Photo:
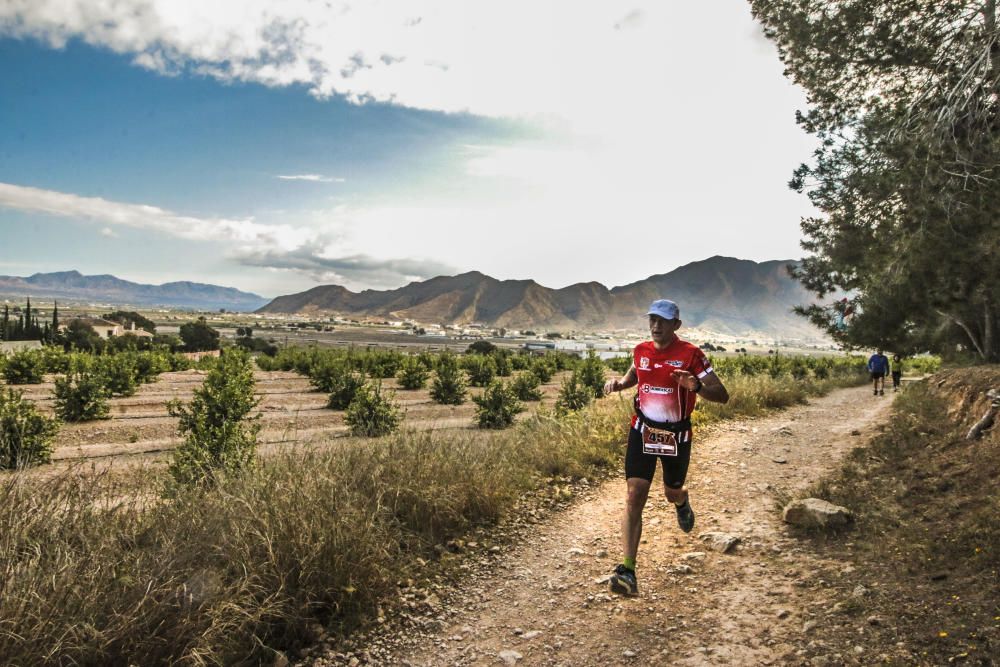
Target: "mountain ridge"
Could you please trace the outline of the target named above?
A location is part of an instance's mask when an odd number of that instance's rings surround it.
[[[595,281],[582,282],[556,289],[545,287],[530,279],[500,280],[476,271],[412,282],[405,286],[387,291],[366,290],[358,294],[338,285],[318,286],[297,294],[279,296],[256,312],[403,319],[426,323],[457,324],[479,323],[488,326],[518,329],[593,330],[643,329],[647,305],[656,298],[671,298],[679,304],[684,325],[730,335],[757,335],[822,340],[824,336],[804,319],[794,314],[791,307],[812,302],[812,296],[787,274],[786,266],[798,264],[797,260],[771,260],[763,262],[718,256],[692,262],[665,273],[651,275],[646,279],[611,288]]]
[[[155,285],[137,283],[121,279],[110,274],[84,275],[75,270],[47,273],[35,273],[27,277],[11,276],[0,276],[0,293],[18,297],[34,297],[69,300],[97,301],[146,306],[163,306],[185,308],[215,310],[222,308],[238,311],[252,311],[268,303],[268,299],[256,294],[241,291],[234,288],[188,281],[176,281]]]

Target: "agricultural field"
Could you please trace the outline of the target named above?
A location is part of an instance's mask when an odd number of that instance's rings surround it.
[[[171,415],[167,406],[173,401],[187,403],[205,380],[212,362],[208,359],[198,368],[158,372],[146,383],[138,383],[132,396],[111,396],[107,401],[108,410],[106,418],[60,422],[51,458],[56,468],[85,460],[106,460],[141,462],[163,458],[183,441],[178,431],[178,417]],[[320,351],[313,348],[294,348],[280,354],[277,360],[262,358],[259,363],[270,370],[254,370],[255,390],[261,427],[258,440],[264,453],[295,445],[351,436],[345,420],[345,410],[328,408],[328,395],[312,385],[310,364],[319,359],[340,359],[346,356],[334,351]],[[468,386],[466,400],[461,405],[443,405],[432,399],[429,380],[421,389],[405,389],[395,377],[395,365],[404,355],[363,351],[357,354],[357,363],[364,365],[374,359],[390,366],[356,370],[355,374],[380,384],[403,413],[403,427],[413,430],[476,430],[474,397],[480,396],[485,388]],[[10,386],[47,417],[56,417],[55,384],[64,374],[45,372],[38,382]],[[542,407],[553,409],[562,383],[572,373],[554,368],[552,376],[537,386],[542,400],[521,402],[525,409],[517,418],[523,419]],[[42,366],[77,364],[94,358],[79,354],[63,355],[47,352]],[[507,381],[530,371],[509,369]],[[298,365],[299,370],[281,370],[282,366]],[[469,358],[455,357],[468,364]]]

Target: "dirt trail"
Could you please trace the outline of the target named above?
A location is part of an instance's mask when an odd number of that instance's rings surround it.
[[[851,569],[844,563],[824,562],[788,534],[774,510],[774,491],[798,491],[836,465],[849,449],[862,443],[887,415],[892,397],[873,397],[866,387],[842,390],[763,419],[730,422],[697,435],[688,484],[698,523],[690,536],[679,531],[673,509],[659,491],[648,503],[638,564],[640,595],[635,598],[612,597],[603,581],[620,558],[619,521],[623,505],[624,482],[617,478],[596,486],[571,508],[536,526],[529,538],[497,555],[468,556],[468,576],[455,582],[458,589],[436,611],[440,629],[404,639],[372,639],[368,646],[396,644],[390,664],[429,665],[560,665],[589,666],[626,664],[735,665],[806,663],[800,656],[822,644],[822,626],[835,601],[817,579],[847,575]],[[699,536],[715,530],[740,536],[741,543],[727,555],[712,550]],[[827,647],[838,664],[864,660],[864,631],[861,627],[857,646]],[[318,663],[340,663],[339,656],[329,655]],[[661,488],[658,470],[654,491]]]

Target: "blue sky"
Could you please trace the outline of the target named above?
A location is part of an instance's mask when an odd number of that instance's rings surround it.
[[[591,279],[616,286],[719,253],[761,260],[798,257],[798,218],[809,211],[807,202],[784,187],[793,168],[810,154],[811,142],[794,124],[794,110],[804,106],[803,94],[781,77],[781,64],[741,3],[529,3],[432,2],[384,3],[246,2],[229,4],[142,0],[92,7],[83,0],[13,0],[0,8],[0,252],[0,273],[12,275],[71,269],[154,283],[183,279],[215,283],[273,296],[332,282],[356,289],[384,289],[445,273],[479,270],[499,278],[533,278],[553,288]],[[660,241],[661,251],[650,257],[645,239]]]

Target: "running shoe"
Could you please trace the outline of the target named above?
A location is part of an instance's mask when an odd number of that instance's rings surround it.
[[[879,393],[880,397],[882,395],[884,395],[884,390],[880,390]]]
[[[627,569],[624,564],[619,564],[615,569],[614,573],[609,580],[611,592],[618,594],[630,596],[634,596],[638,594],[636,576],[634,570]]]
[[[873,395],[878,395],[878,390],[876,389],[874,390],[873,391]]]
[[[686,533],[690,533],[694,527],[695,521],[695,515],[691,507],[690,502],[686,500],[683,505],[675,506],[677,514],[678,526]]]

